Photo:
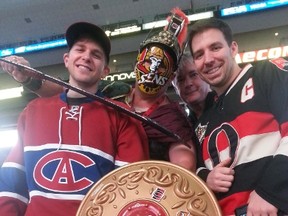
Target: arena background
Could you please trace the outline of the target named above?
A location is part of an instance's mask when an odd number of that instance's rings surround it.
[[[80,21],[88,21],[101,26],[106,30],[111,31],[136,24],[141,26],[145,23],[165,19],[171,9],[177,6],[189,14],[197,14],[211,11],[213,15],[224,19],[232,28],[235,34],[235,40],[239,43],[240,53],[237,59],[242,65],[248,62],[253,63],[264,59],[288,55],[288,43],[287,6],[285,6],[224,17],[220,17],[221,9],[230,8],[235,11],[247,4],[261,6],[266,1],[240,0],[231,1],[225,0],[82,0],[28,0],[24,1],[16,0],[1,0],[0,5],[0,52],[8,48],[18,47],[63,38],[65,30],[70,24]],[[160,30],[156,28],[151,31],[147,30],[110,37],[112,42],[112,54],[110,63],[111,73],[107,79],[114,80],[121,80],[133,84],[133,69],[139,45],[150,33]],[[63,78],[67,76],[62,57],[67,48],[63,46],[57,48],[19,54],[28,59],[32,67],[54,76]],[[21,97],[9,99],[0,100],[0,133],[6,130],[15,129],[18,116],[29,101],[36,97],[28,92],[23,92]],[[0,91],[21,86],[0,69],[0,70]],[[7,153],[8,148],[4,148],[6,141],[0,138],[0,158]],[[169,95],[175,99],[179,99],[176,95],[173,88],[169,88]]]

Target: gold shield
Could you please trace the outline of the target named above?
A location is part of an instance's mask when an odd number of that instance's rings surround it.
[[[77,212],[77,216],[193,216],[221,216],[221,210],[213,193],[209,190],[205,184],[199,177],[185,169],[172,163],[160,161],[154,161],[150,160],[130,164],[119,168],[111,172],[99,180],[90,190],[84,198]]]

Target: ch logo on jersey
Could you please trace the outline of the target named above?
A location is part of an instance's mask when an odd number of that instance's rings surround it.
[[[88,157],[80,153],[75,152],[66,150],[60,150],[58,151],[54,151],[44,156],[39,160],[34,169],[33,175],[35,180],[37,184],[46,189],[57,192],[75,192],[80,191],[89,187],[93,184],[93,181],[81,175],[82,172],[76,172],[75,170],[87,169],[96,163]]]
[[[241,96],[241,103],[243,103],[253,98],[255,94],[254,91],[254,87],[252,78],[249,78],[242,89]]]
[[[205,162],[206,167],[211,170],[214,167],[222,161],[226,160],[226,159],[230,158],[232,159],[232,163],[234,162],[236,157],[236,153],[239,143],[239,136],[237,132],[233,126],[231,124],[227,123],[223,123],[220,127],[217,128],[210,134],[208,139],[204,141],[202,148],[203,150],[203,158]]]
[[[78,121],[76,120],[78,120],[79,112],[80,114],[79,110],[79,106],[74,105],[72,106],[71,106],[70,110],[65,112],[67,121],[69,119],[70,119]]]

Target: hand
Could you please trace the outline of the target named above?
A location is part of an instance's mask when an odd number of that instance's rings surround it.
[[[17,82],[22,83],[23,83],[29,79],[29,76],[21,71],[15,66],[12,65],[8,63],[2,62],[0,62],[0,65],[4,71],[5,71],[14,78]],[[30,66],[29,62],[25,59],[23,57],[15,56],[11,56],[4,58],[6,59],[13,62],[21,64],[28,66]]]
[[[250,195],[248,203],[247,216],[258,216],[262,215],[273,216],[277,216],[278,209],[274,206],[265,200],[261,197],[254,191],[250,194]]]
[[[196,171],[196,151],[194,146],[192,140],[191,140],[187,142],[190,147],[187,146],[187,144],[181,143],[174,143],[170,145],[169,152],[169,156],[170,162],[183,167],[193,172],[194,174]]]
[[[212,171],[208,174],[206,182],[209,188],[215,192],[227,192],[231,186],[234,179],[234,171],[232,168],[228,167],[231,163],[231,158],[221,162],[216,166],[212,169]]]

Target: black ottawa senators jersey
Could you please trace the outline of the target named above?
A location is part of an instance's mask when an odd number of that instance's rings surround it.
[[[235,209],[247,203],[250,193],[255,189],[257,194],[276,207],[284,211],[288,212],[288,114],[288,61],[282,58],[269,61],[261,62],[254,65],[247,65],[241,72],[237,78],[227,91],[216,100],[212,108],[200,118],[198,126],[196,128],[196,132],[201,144],[199,156],[199,166],[197,170],[198,175],[205,180],[210,170],[222,161],[232,157],[231,167],[235,170],[234,180],[232,185],[227,193],[216,193],[224,215],[233,214]]]

